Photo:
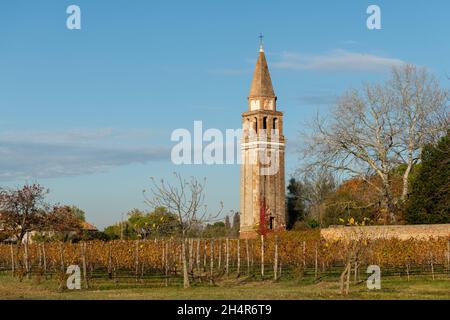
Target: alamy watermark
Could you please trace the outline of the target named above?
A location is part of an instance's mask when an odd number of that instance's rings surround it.
[[[264,129],[256,130],[252,128],[238,129],[226,129],[224,134],[221,130],[214,128],[210,128],[204,131],[202,121],[194,121],[193,134],[187,129],[180,128],[173,131],[171,135],[171,141],[178,143],[172,147],[171,154],[171,160],[173,164],[180,165],[204,164],[209,165],[229,165],[247,163],[253,165],[259,165],[260,175],[274,175],[279,172],[281,155],[284,150],[284,143],[280,138],[278,129]]]
[[[366,273],[370,275],[369,276],[366,283],[369,290],[380,290],[381,288],[381,268],[377,265],[370,265],[367,269]]]
[[[67,269],[66,274],[69,274],[69,278],[68,276],[66,283],[68,289],[71,290],[80,290],[81,288],[81,274],[80,267],[77,265],[70,265]]]

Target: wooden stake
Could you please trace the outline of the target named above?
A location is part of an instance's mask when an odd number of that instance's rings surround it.
[[[240,275],[240,261],[241,263],[240,256],[240,239],[237,239],[237,277],[241,276]]]
[[[41,243],[39,243],[38,245],[37,243],[38,255],[38,260],[39,258],[38,265],[39,269],[43,268],[42,267],[42,258],[41,247]]]
[[[64,245],[62,241],[60,244],[60,256],[61,272],[64,273],[65,273],[64,256],[63,257],[64,249]]]
[[[219,273],[221,271],[221,267],[222,253],[222,239],[219,239],[219,243],[218,248],[219,252],[218,253],[218,269]]]
[[[113,269],[112,264],[112,244],[113,243],[109,242],[108,259],[108,274],[110,279],[112,279],[112,267]]]
[[[275,236],[275,240],[274,257],[274,280],[277,281],[278,279],[278,236],[279,235]]]
[[[247,274],[249,277],[250,273],[250,264],[249,247],[248,239],[249,238],[245,239],[246,249],[246,253],[247,269]]]
[[[82,258],[83,275],[85,287],[85,289],[88,289],[89,287],[87,277],[87,271],[86,252],[86,243],[84,242],[85,243],[80,243],[80,247]],[[45,257],[44,259],[44,266],[45,264]],[[45,250],[45,247],[44,248]]]
[[[315,246],[315,278],[317,281],[318,277],[318,244],[316,241]]]
[[[409,266],[409,262],[406,266],[407,277],[408,281],[410,281],[410,277]]]
[[[169,263],[168,259],[169,243],[167,242],[165,242],[165,260],[164,258],[165,264],[165,285],[168,286],[169,279],[168,274],[169,276]]]
[[[447,244],[447,262],[449,277],[450,275],[450,239]]]
[[[139,267],[139,240],[136,240],[135,243],[135,280],[138,281]]]
[[[264,235],[261,235],[261,276],[263,279],[264,275]]]
[[[211,240],[210,243],[210,284],[212,285],[214,283],[213,280],[214,262],[214,240]]]
[[[255,241],[251,240],[251,251],[250,255],[251,259],[251,269],[253,272],[254,262],[254,242]]]
[[[29,269],[29,258],[28,249],[29,249],[28,245],[29,237],[27,232],[26,237],[26,239],[24,247],[24,261],[25,269],[28,279],[30,276]]]
[[[12,243],[10,244],[11,260],[11,269],[12,275],[14,278],[15,272],[15,264],[14,251]]]
[[[197,239],[197,252],[196,261],[197,267],[197,271],[200,271],[200,239]]]
[[[228,277],[229,273],[229,240],[230,239],[226,238],[226,274]]]
[[[303,268],[306,269],[306,243],[307,242],[303,241]]]
[[[435,280],[434,265],[434,257],[432,253],[430,255],[431,257],[430,261],[431,265],[432,279]]]
[[[161,262],[162,260],[162,267],[161,265],[163,272],[165,268],[165,242],[163,239],[161,247],[162,249]]]
[[[43,267],[44,275],[46,275],[47,267],[46,252],[46,248],[45,241],[42,245],[43,261]]]

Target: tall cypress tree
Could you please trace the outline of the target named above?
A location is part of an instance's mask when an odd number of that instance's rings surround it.
[[[286,227],[288,230],[292,229],[295,223],[304,219],[306,212],[304,200],[305,198],[305,190],[304,186],[301,182],[296,180],[295,178],[290,178],[288,188],[288,193],[286,197]]]

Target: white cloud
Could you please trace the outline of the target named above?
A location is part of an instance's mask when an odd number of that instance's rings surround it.
[[[53,132],[49,131],[25,132],[15,132],[0,133],[0,180],[31,179],[49,178],[105,172],[113,167],[127,165],[135,163],[146,163],[152,161],[168,160],[170,155],[170,147],[145,145],[131,147],[130,144],[123,143],[128,133],[107,129],[98,130],[61,130]],[[120,144],[111,143],[116,139],[123,140]]]
[[[280,59],[271,65],[277,68],[293,70],[306,70],[329,71],[337,72],[338,71],[377,72],[384,71],[393,67],[405,64],[405,62],[399,59],[384,57],[371,54],[354,52],[339,49],[331,51],[329,54],[317,55],[300,54],[289,52],[285,52],[280,55]]]

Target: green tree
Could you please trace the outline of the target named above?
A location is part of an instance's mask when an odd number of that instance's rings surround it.
[[[225,228],[227,231],[227,233],[230,229],[231,231],[231,225],[229,216],[227,215],[225,218]]]
[[[114,224],[116,225],[112,225],[105,228],[103,232],[105,234],[112,240],[120,239],[121,233],[121,229],[120,224]]]
[[[231,232],[231,236],[237,237],[239,236],[240,226],[240,214],[239,212],[235,212],[233,216],[233,222]]]
[[[146,212],[136,209],[131,210],[128,214],[129,217],[127,222],[128,226],[132,229],[135,237],[144,239],[148,237],[160,237],[178,234],[180,230],[179,225],[178,217],[163,207],[157,207],[153,212]]]
[[[409,224],[415,224],[450,223],[450,137],[448,132],[436,145],[427,145],[422,152],[422,162],[416,177],[412,183],[412,190],[409,196],[406,204],[405,219]]]
[[[227,231],[225,227],[225,223],[221,221],[217,222],[213,223],[215,224],[207,224],[203,231],[203,237],[208,238],[218,238],[227,236]]]

